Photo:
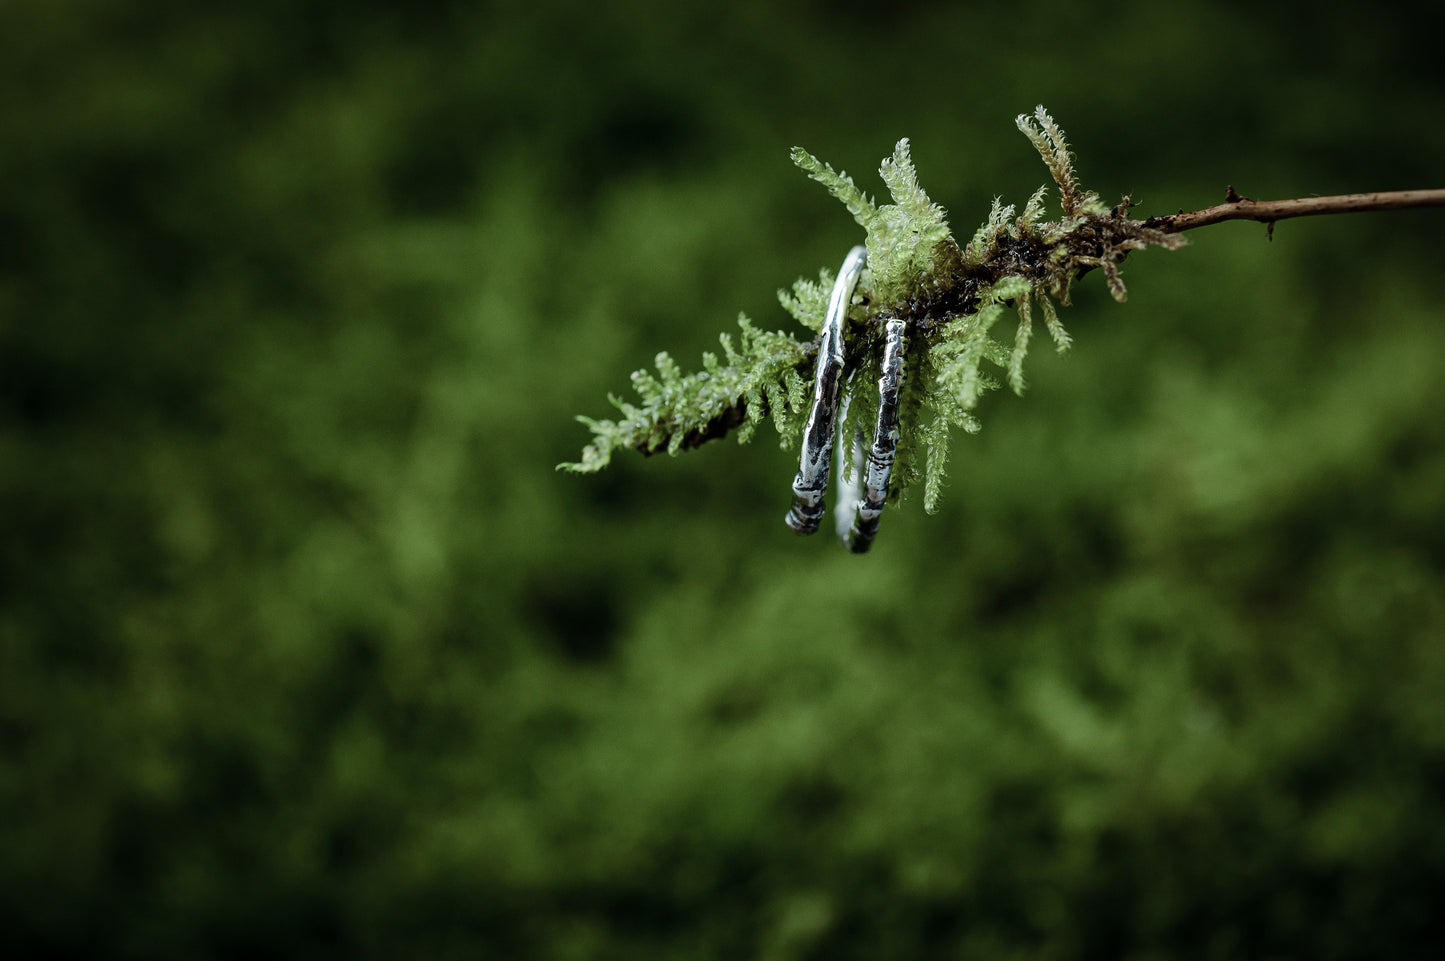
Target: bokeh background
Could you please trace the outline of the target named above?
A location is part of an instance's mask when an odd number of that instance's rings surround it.
[[[876,163],[909,135],[923,182],[967,237],[997,195],[1021,204],[1047,174],[1012,119],[1043,102],[1070,133],[1085,184],[1153,215],[1215,204],[1228,184],[1259,198],[1443,185],[1441,16],[1422,5],[1017,0],[1009,3],[454,3],[3,0],[0,25],[0,940],[24,958],[1303,958],[1432,957],[1445,873],[1445,223],[1439,210],[1355,216],[1204,228],[1185,251],[1131,256],[1123,306],[1091,275],[1064,314],[1074,352],[1034,351],[1026,397],[995,393],[982,406],[983,434],[957,440],[942,512],[927,518],[917,498],[888,513],[873,554],[854,558],[825,536],[798,540],[781,523],[797,458],[764,429],[748,447],[724,440],[676,459],[624,457],[593,478],[553,472],[588,440],[574,414],[608,415],[605,397],[663,348],[691,368],[743,310],[766,329],[790,326],[773,291],[838,260],[861,235],[844,210],[787,161],[799,143],[877,192]]]

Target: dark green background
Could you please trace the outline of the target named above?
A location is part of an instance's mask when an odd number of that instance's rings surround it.
[[[772,292],[839,259],[861,235],[844,210],[788,163],[798,143],[877,190],[876,163],[907,135],[923,182],[968,237],[996,194],[1020,204],[1047,175],[1012,118],[1043,102],[1071,134],[1084,183],[1152,214],[1213,205],[1229,183],[1258,198],[1443,185],[1445,142],[1439,15],[1385,4],[1014,3],[448,4],[4,0],[0,18],[0,940],[30,957],[207,958],[1405,958],[1430,956],[1445,875],[1445,213],[1425,211],[1339,217],[1205,228],[1185,251],[1131,256],[1125,306],[1090,275],[1064,314],[1077,348],[1060,359],[1039,339],[1026,397],[990,396],[981,436],[958,438],[942,512],[926,518],[918,498],[891,512],[869,557],[783,527],[796,460],[765,428],[751,446],[717,443],[678,459],[624,457],[595,478],[557,474],[588,438],[573,414],[607,415],[606,397],[663,348],[691,368],[742,309],[766,329],[791,325]]]

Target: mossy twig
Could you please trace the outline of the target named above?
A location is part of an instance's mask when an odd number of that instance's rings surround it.
[[[1021,214],[996,199],[988,218],[963,245],[952,236],[944,212],[919,185],[906,138],[879,170],[894,203],[877,205],[849,177],[797,147],[792,160],[840,200],[866,232],[867,265],[848,313],[844,334],[846,371],[873,371],[882,352],[885,321],[903,319],[908,329],[898,426],[900,435],[892,496],[896,498],[921,476],[925,481],[925,508],[932,512],[939,498],[952,428],[979,429],[973,411],[983,393],[1005,382],[1018,394],[1025,388],[1023,369],[1037,308],[1059,351],[1070,346],[1055,305],[1068,303],[1072,282],[1091,270],[1100,269],[1115,300],[1126,300],[1120,265],[1130,252],[1151,246],[1176,249],[1186,244],[1181,232],[1226,220],[1274,221],[1309,215],[1445,205],[1445,190],[1419,190],[1260,202],[1228,190],[1226,203],[1199,211],[1138,220],[1129,217],[1129,197],[1111,207],[1080,185],[1064,133],[1042,107],[1015,122],[1043,158],[1058,192],[1062,217],[1044,221],[1045,186],[1033,194]],[[739,349],[723,334],[724,359],[706,353],[702,371],[684,376],[667,354],[657,355],[658,376],[640,370],[631,376],[642,405],[611,398],[624,417],[619,421],[581,419],[595,434],[580,461],[558,467],[586,473],[603,468],[618,449],[675,454],[735,430],[745,442],[762,419],[770,416],[785,448],[798,443],[807,409],[807,378],[815,362],[819,340],[801,341],[784,332],[763,333],[742,316]],[[804,328],[820,331],[833,276],[825,269],[816,281],[801,279],[779,300]],[[843,437],[868,429],[877,412],[868,375],[847,379]],[[1010,344],[994,338],[993,328],[1010,308],[1019,322]]]
[[[1201,210],[1147,218],[1145,225],[1165,233],[1176,233],[1229,220],[1249,220],[1271,225],[1276,221],[1298,217],[1358,212],[1410,209],[1445,206],[1445,189],[1428,189],[1321,196],[1271,201],[1259,201],[1239,195],[1231,186],[1226,188],[1226,202]]]

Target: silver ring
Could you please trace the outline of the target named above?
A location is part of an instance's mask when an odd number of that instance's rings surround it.
[[[838,435],[835,456],[840,466],[836,478],[835,527],[838,538],[846,544],[855,511],[858,505],[861,491],[861,478],[866,467],[867,452],[864,446],[864,436],[861,429],[855,429],[850,436],[847,426],[851,392],[851,385],[843,394],[840,406]],[[847,382],[850,386],[854,378],[850,375]]]
[[[898,441],[899,390],[901,382],[905,321],[892,317],[885,324],[885,342],[879,382],[878,415],[871,447],[867,457],[866,474],[859,466],[857,483],[862,485],[861,496],[855,495],[856,508],[852,526],[844,539],[849,551],[862,554],[869,549],[876,534],[881,513],[888,496],[890,478]],[[861,436],[857,441],[857,452],[861,455]],[[840,517],[840,537],[842,532],[842,521]]]
[[[804,431],[799,471],[793,483],[793,503],[785,518],[786,524],[801,536],[816,532],[825,507],[825,495],[831,463],[844,359],[843,346],[843,330],[847,312],[867,258],[866,247],[856,245],[846,256],[833,287],[818,350],[812,406]]]

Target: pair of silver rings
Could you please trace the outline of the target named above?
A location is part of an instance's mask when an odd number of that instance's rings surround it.
[[[784,520],[800,536],[817,531],[825,508],[825,497],[836,439],[840,461],[845,449],[846,402],[841,402],[844,367],[843,333],[848,309],[867,258],[866,247],[856,246],[847,254],[833,287],[818,352],[811,409],[804,431],[799,470],[793,484],[793,503]],[[836,516],[838,537],[853,553],[864,553],[871,547],[887,495],[898,439],[898,417],[905,321],[892,317],[885,322],[885,340],[878,387],[878,415],[873,437],[866,453],[861,429],[852,437],[852,470],[839,469]]]

